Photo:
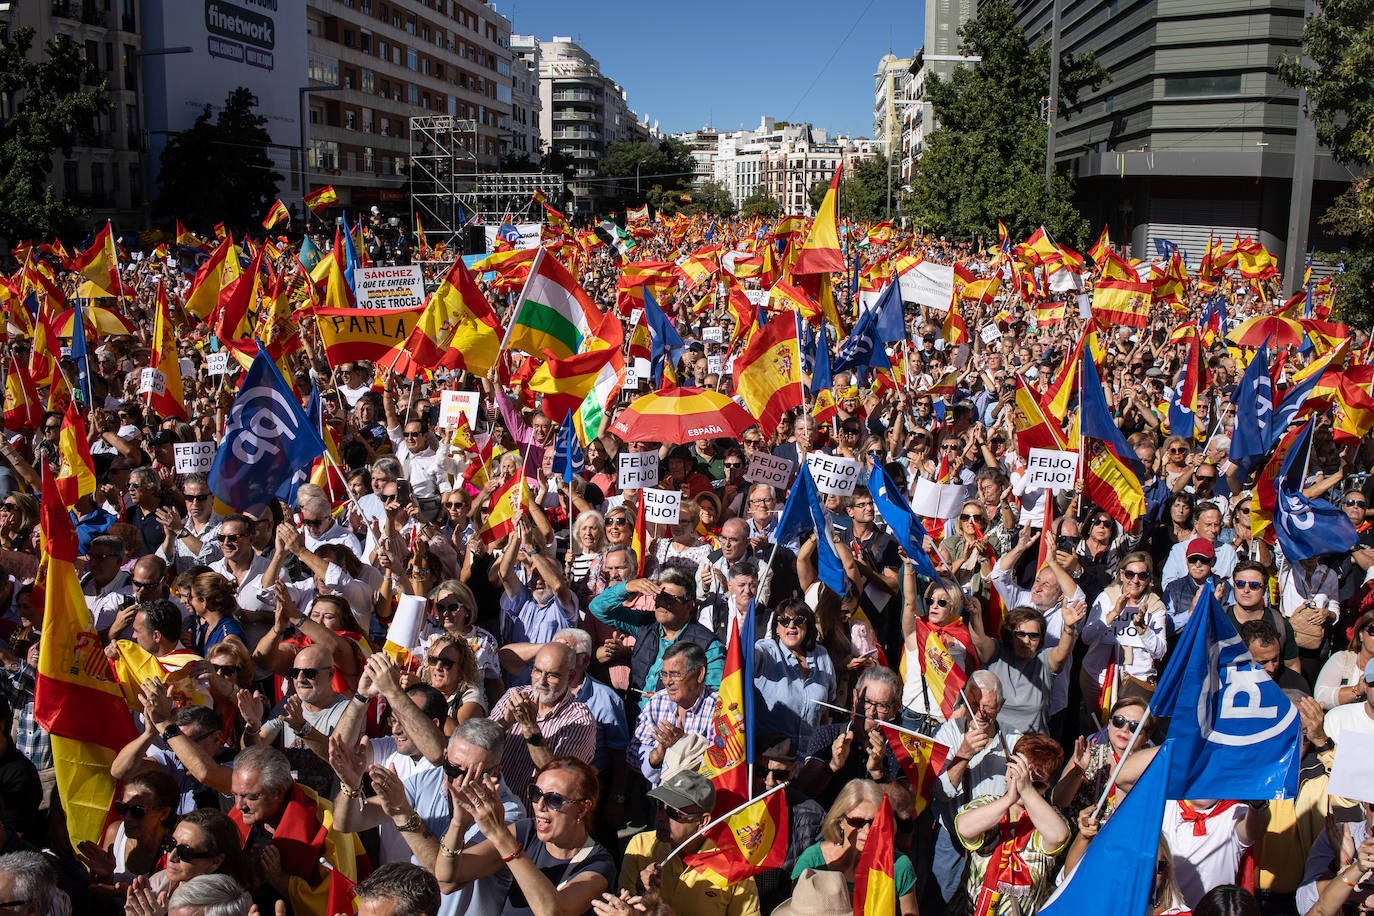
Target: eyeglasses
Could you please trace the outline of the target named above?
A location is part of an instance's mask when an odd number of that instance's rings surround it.
[[[218,674],[223,677],[236,679],[239,673],[239,669],[237,665],[212,665],[212,669]]]
[[[1365,626],[1362,630],[1365,635],[1374,636],[1374,623]]]
[[[942,452],[956,452],[962,449],[962,445],[952,444],[944,444],[940,447]]]
[[[932,607],[949,607],[952,603],[946,598],[934,598],[929,600],[929,605]]]
[[[319,672],[332,670],[334,666],[330,666],[299,668],[294,667],[287,669],[287,677],[292,680],[301,679],[316,679]]]
[[[150,582],[141,582],[135,579],[131,579],[130,584],[132,589],[139,590],[148,589],[157,587],[160,583],[156,581]]]
[[[1367,507],[1367,503],[1361,500],[1352,499],[1348,499],[1343,502],[1343,507],[1354,507],[1365,508]]]
[[[114,555],[109,553],[95,554],[93,553],[89,555],[89,560],[93,562],[107,560],[114,558]]]
[[[1238,514],[1251,515],[1251,508],[1248,506],[1242,506],[1237,509]]]
[[[144,818],[148,812],[148,808],[140,804],[132,804],[121,801],[115,801],[112,806],[115,812],[122,817],[127,816],[136,820],[140,820]]]
[[[1234,579],[1233,584],[1234,588],[1238,590],[1258,589],[1262,589],[1264,585],[1263,580],[1244,580]]]
[[[545,792],[536,785],[530,787],[528,791],[528,799],[531,809],[541,805],[556,813],[561,811],[566,804],[585,801],[585,799],[575,798],[570,798],[558,792]]]
[[[139,490],[144,488],[143,484],[137,481],[130,481],[126,487],[130,490]]]
[[[740,468],[744,466],[742,462],[724,462],[723,467],[727,469],[735,469]]]
[[[1171,447],[1166,450],[1170,454],[1187,454],[1188,449],[1181,447]]]
[[[60,432],[61,427],[60,423],[56,425],[44,425],[44,432]]]
[[[194,494],[188,493],[183,495],[187,502],[200,502],[209,499],[209,493],[202,493]]]
[[[608,527],[617,527],[629,525],[628,519],[615,517],[605,519],[605,525]]]
[[[420,438],[425,434],[421,431],[407,431],[403,433],[404,438],[409,439],[416,438]]]
[[[873,824],[875,818],[862,818],[849,816],[845,816],[844,821],[850,827],[857,830],[869,827]]]
[[[848,429],[843,428],[839,431],[843,435],[849,435],[856,436],[860,435],[860,431],[856,429]]]
[[[399,494],[395,493],[390,494],[383,494],[383,498],[384,504],[388,505],[399,504],[400,500]]]
[[[445,672],[453,669],[456,665],[456,660],[440,656],[432,656],[427,659],[427,664],[440,670]]]
[[[660,807],[668,818],[673,821],[680,823],[686,823],[695,821],[700,819],[701,815],[688,813],[681,810],[660,802]]]
[[[776,622],[779,627],[803,627],[809,624],[809,620],[806,616],[779,616]]]
[[[1195,483],[1208,482],[1212,482],[1217,479],[1215,475],[1196,475],[1195,473],[1194,478]]]
[[[1134,581],[1145,580],[1149,578],[1149,572],[1126,569],[1122,569],[1120,574],[1123,580]]]
[[[442,764],[443,769],[446,776],[451,779],[460,780],[465,778],[469,772],[466,767],[454,764],[445,759]]]
[[[774,501],[770,496],[769,498],[753,499],[748,500],[748,505],[755,506],[763,506],[772,505]]]
[[[1134,733],[1140,726],[1140,720],[1130,720],[1118,714],[1110,717],[1110,724],[1116,728],[1125,730]]]
[[[324,518],[308,518],[302,517],[302,524],[306,527],[313,529],[317,529],[325,524],[330,519]]]
[[[169,855],[175,857],[178,861],[188,862],[216,857],[219,853],[208,851],[199,851],[192,849],[188,844],[177,844],[169,851]]]
[[[226,544],[233,544],[247,537],[245,533],[226,533],[221,531],[219,535],[220,542]]]
[[[1012,636],[1018,639],[1027,640],[1038,640],[1043,638],[1043,634],[1038,631],[1018,631],[1012,631]]]

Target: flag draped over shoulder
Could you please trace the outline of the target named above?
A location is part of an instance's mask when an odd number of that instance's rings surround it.
[[[897,898],[895,880],[895,826],[890,797],[884,793],[856,866],[853,905],[854,916],[890,916],[897,911]]]
[[[111,809],[116,784],[108,771],[118,751],[138,734],[113,675],[84,598],[74,564],[77,556],[77,534],[67,510],[57,497],[57,486],[44,462],[40,520],[47,566],[43,583],[44,613],[34,700],[34,716],[39,725],[50,734],[57,786],[66,810],[67,826],[73,845],[86,841],[99,843]]]
[[[922,675],[925,679],[933,698],[937,701],[945,718],[952,716],[957,705],[960,693],[967,681],[967,674],[955,661],[939,630],[918,617],[915,621],[915,633],[919,647],[919,658]]]
[[[931,787],[942,771],[950,751],[949,747],[931,738],[896,729],[885,723],[880,723],[890,748],[906,776],[914,797],[914,816],[918,816],[929,805]]]
[[[565,358],[579,352],[582,342],[591,336],[600,321],[600,312],[567,268],[541,248],[535,258],[501,348],[518,349],[534,355],[549,351],[557,358]]]

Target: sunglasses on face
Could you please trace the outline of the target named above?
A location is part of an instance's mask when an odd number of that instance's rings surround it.
[[[687,813],[666,804],[660,803],[661,809],[670,820],[679,823],[687,823],[695,821],[699,819],[700,815]]]
[[[212,665],[212,669],[221,676],[232,679],[236,679],[239,673],[239,668],[235,665]]]
[[[967,521],[980,521],[982,518],[981,514],[977,513],[970,514],[961,514],[959,519]]]
[[[1367,503],[1361,500],[1348,499],[1343,502],[1343,507],[1350,507],[1367,508]]]
[[[1126,569],[1121,571],[1122,579],[1128,581],[1138,581],[1148,579],[1149,575],[1147,572]]]
[[[1374,636],[1374,622],[1365,626],[1362,631],[1365,635]]]
[[[1111,527],[1112,523],[1112,520],[1105,518],[1097,518],[1092,520],[1091,524],[1092,526]]]
[[[949,607],[951,603],[947,598],[933,598],[929,600],[929,606],[934,607]]]
[[[458,613],[462,608],[462,604],[458,602],[444,602],[436,605],[436,611],[441,615]]]
[[[850,827],[857,830],[869,827],[873,824],[874,818],[862,818],[850,816],[845,816],[844,821]]]
[[[1137,730],[1140,725],[1140,721],[1128,719],[1118,714],[1110,717],[1110,724],[1115,727],[1133,733]]]
[[[151,589],[157,587],[160,583],[156,581],[150,582],[142,582],[135,579],[131,579],[130,584],[132,589],[137,590]]]
[[[623,518],[607,518],[604,524],[608,527],[618,527],[628,525],[628,520]]]
[[[726,469],[735,469],[740,468],[744,466],[742,462],[724,462],[723,465]]]
[[[420,438],[424,435],[423,432],[417,431],[407,431],[403,434],[405,439],[411,439]]]
[[[224,544],[234,544],[246,537],[246,534],[222,533],[219,536],[219,540]]]
[[[452,659],[440,656],[433,656],[426,661],[431,667],[435,667],[442,671],[446,672],[452,670],[456,665],[456,661]]]
[[[1012,631],[1012,636],[1018,639],[1029,641],[1035,640],[1039,640],[1043,638],[1043,634],[1038,631],[1018,631]]]
[[[445,759],[442,764],[445,775],[450,779],[459,780],[465,779],[469,771],[466,767],[452,763]]]
[[[307,679],[314,680],[320,672],[332,670],[333,666],[299,668],[293,667],[288,669],[287,673],[288,679],[294,680],[299,679]]]
[[[796,626],[797,627],[804,627],[808,625],[809,621],[807,617],[803,616],[779,616],[777,619],[777,625],[781,628]]]
[[[116,813],[122,817],[126,816],[136,820],[140,820],[144,818],[148,812],[148,808],[140,804],[132,804],[121,801],[117,801],[113,803],[113,808]]]
[[[1190,564],[1201,564],[1210,566],[1214,564],[1214,559],[1205,557],[1189,557],[1186,561]]]
[[[184,497],[187,502],[200,502],[208,499],[210,494],[206,493],[193,494],[187,493]]]
[[[169,856],[173,856],[179,861],[188,862],[215,857],[218,853],[207,851],[196,851],[186,844],[176,844],[169,852]]]
[[[1261,589],[1264,583],[1260,580],[1238,580],[1233,580],[1233,586],[1238,590]]]
[[[566,804],[580,802],[584,800],[571,798],[557,792],[545,792],[536,785],[530,787],[528,791],[528,798],[531,809],[541,805],[556,813],[561,811]]]

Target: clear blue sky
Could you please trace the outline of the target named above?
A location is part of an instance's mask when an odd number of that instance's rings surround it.
[[[873,75],[879,58],[890,49],[899,57],[910,56],[922,40],[924,0],[852,0],[824,3],[819,0],[652,0],[569,3],[565,0],[494,0],[494,8],[513,20],[513,31],[547,40],[555,35],[573,37],[598,60],[604,73],[624,86],[633,111],[656,121],[665,132],[687,131],[709,124],[724,130],[756,127],[762,114],[779,120],[806,121],[835,132],[872,136]]]

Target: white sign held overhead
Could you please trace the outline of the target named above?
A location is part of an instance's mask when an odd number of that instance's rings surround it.
[[[1032,448],[1028,455],[1026,471],[1026,490],[1043,488],[1055,492],[1070,490],[1075,486],[1079,454],[1075,451],[1066,451]]]
[[[644,500],[646,524],[675,525],[679,522],[682,493],[679,491],[650,488],[641,492]]]
[[[819,493],[847,496],[852,494],[858,482],[860,467],[859,461],[830,455],[820,452],[812,452],[807,457],[807,463]]]
[[[702,338],[705,343],[724,343],[724,332],[722,327],[718,326],[706,326],[702,328]]]
[[[792,478],[794,462],[787,457],[774,455],[761,451],[755,451],[745,473],[745,479],[750,482],[768,485],[780,489],[787,488]]]
[[[158,369],[150,368],[143,368],[140,373],[138,389],[137,394],[142,395],[163,395],[166,390],[166,375]]]
[[[440,426],[449,429],[457,429],[459,416],[464,417],[470,429],[475,429],[480,397],[479,392],[444,390],[441,394],[441,403]]]
[[[995,322],[984,326],[980,332],[980,338],[985,345],[990,345],[999,341],[1003,335]]]
[[[945,265],[928,262],[920,262],[898,278],[901,296],[904,301],[927,306],[943,312],[948,310],[953,296],[954,288],[954,272],[953,265]]]
[[[618,483],[619,489],[642,489],[655,486],[659,479],[659,461],[657,451],[650,450],[641,452],[621,453],[619,457],[619,468]]]
[[[173,443],[175,461],[173,471],[177,474],[208,473],[213,461],[216,450],[215,444],[210,442],[194,442],[190,443]]]
[[[420,308],[426,301],[422,269],[420,265],[354,268],[357,308],[384,310]]]
[[[221,376],[230,374],[229,359],[229,353],[226,351],[219,351],[208,354],[206,358],[207,373],[211,376]]]
[[[958,514],[967,494],[966,488],[960,485],[942,484],[936,483],[928,478],[922,478],[917,481],[916,489],[911,502],[912,510],[917,515],[927,518],[951,519]]]

